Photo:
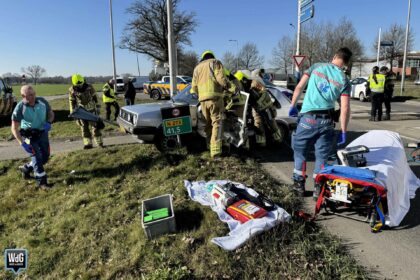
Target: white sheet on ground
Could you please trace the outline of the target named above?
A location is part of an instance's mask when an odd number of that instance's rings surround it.
[[[348,147],[360,145],[364,145],[371,149],[369,153],[365,154],[367,161],[367,168],[377,172],[376,177],[379,182],[387,188],[388,215],[386,218],[386,224],[391,227],[398,226],[410,208],[410,198],[414,198],[416,189],[420,187],[420,179],[413,173],[408,164],[406,155],[402,141],[398,133],[385,130],[373,130],[359,137],[349,144]]]
[[[214,204],[209,192],[207,190],[208,184],[216,183],[222,185],[230,181],[224,180],[213,180],[208,182],[202,181],[192,182],[188,181],[184,181],[185,186],[191,199],[205,206],[210,206],[213,211],[216,212],[220,220],[228,224],[230,231],[228,235],[223,237],[217,237],[212,239],[212,242],[226,250],[235,250],[245,243],[248,239],[255,235],[267,230],[282,222],[288,222],[291,216],[282,208],[276,205],[276,209],[269,211],[267,216],[262,218],[254,219],[242,224],[238,221],[234,219],[224,210],[218,207]],[[233,182],[237,188],[246,189],[248,193],[254,196],[258,195],[253,189],[245,187],[243,184]]]

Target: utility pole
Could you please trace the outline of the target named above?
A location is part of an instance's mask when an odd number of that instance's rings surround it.
[[[378,42],[377,51],[377,62],[376,66],[380,67],[379,66],[379,60],[380,54],[381,38],[381,28],[379,28]]]
[[[229,41],[234,42],[236,42],[236,69],[238,72],[239,68],[239,59],[238,44],[238,40],[234,39],[230,39]]]
[[[114,38],[113,25],[112,6],[112,0],[109,0],[110,21],[111,37],[112,51],[113,69],[114,90],[115,93],[116,91],[116,72],[115,53]]]
[[[292,58],[292,65],[291,70],[292,68],[292,73],[294,76],[295,72],[294,61]],[[293,28],[296,33],[296,27],[291,23],[288,24],[292,27],[293,27]],[[296,53],[294,47],[293,48],[292,53]],[[293,42],[292,43],[293,45]]]
[[[141,76],[140,73],[140,69],[138,57],[138,54],[136,54],[137,61],[138,75]]]
[[[173,96],[175,92],[176,94],[177,88],[177,66],[176,47],[174,39],[173,28],[173,9],[172,0],[166,0],[167,5],[168,35],[169,58],[170,78],[170,93],[171,99]]]
[[[404,86],[406,69],[406,68],[407,48],[408,44],[409,26],[411,10],[411,0],[409,0],[408,3],[408,13],[406,26],[405,43],[404,51],[403,64],[402,74],[401,83],[401,88],[400,95],[401,97],[404,90]]]
[[[297,30],[296,47],[296,51],[295,55],[300,55],[300,42],[301,24],[301,2],[302,1],[298,0],[298,13]],[[295,72],[297,80],[298,82],[300,79],[300,72],[299,67],[296,63],[295,70]]]

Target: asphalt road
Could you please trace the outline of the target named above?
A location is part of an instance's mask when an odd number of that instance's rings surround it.
[[[371,234],[369,224],[337,216],[324,214],[319,216],[317,221],[323,225],[331,232],[340,237],[351,253],[379,279],[420,279],[419,267],[420,259],[420,189],[418,189],[416,198],[412,199],[410,210],[399,227],[383,231],[377,234]],[[396,111],[419,113],[419,117],[411,116],[406,120],[397,120],[378,122],[369,122],[367,113],[370,109],[370,104],[352,100],[352,119],[349,126],[349,141],[353,140],[368,130],[377,129],[386,129],[399,132],[405,144],[416,139],[420,142],[420,103],[400,104],[393,106]],[[288,183],[292,183],[291,177],[293,170],[293,152],[289,145],[285,145],[277,154],[267,150],[260,158],[263,167],[273,176],[279,180]],[[314,203],[311,197],[306,197],[305,204],[309,212],[313,214]],[[416,175],[420,178],[420,165],[410,165]],[[308,178],[312,178],[313,161],[309,161],[308,166]],[[309,196],[313,188],[313,180],[308,180]],[[404,119],[402,114],[400,118]]]
[[[370,233],[370,228],[368,224],[347,219],[342,217],[322,215],[318,218],[318,222],[325,226],[331,232],[339,236],[353,255],[376,276],[381,279],[420,279],[418,264],[420,263],[420,190],[418,190],[416,198],[411,201],[411,209],[399,227],[376,234]],[[368,122],[368,113],[370,109],[370,104],[352,100],[352,119],[349,126],[349,142],[368,130],[375,129],[385,129],[399,132],[405,143],[415,140],[420,140],[420,103],[411,102],[405,103],[392,103],[394,113],[391,121],[375,122]],[[278,151],[267,150],[259,152],[258,156],[262,165],[272,176],[285,183],[291,183],[291,176],[293,169],[293,152],[289,145],[285,145]],[[28,157],[14,141],[0,142],[0,160],[24,158]],[[82,145],[81,141],[52,141],[52,154],[82,149]],[[114,145],[136,142],[135,138],[125,135],[105,138],[105,145]],[[314,204],[311,197],[306,197],[305,201],[307,209],[314,210]],[[411,166],[416,175],[420,178],[420,165]],[[144,99],[149,98],[141,92],[137,94],[137,98]],[[313,187],[312,180],[308,180],[308,188],[311,192]],[[313,161],[309,161],[308,170],[313,170]],[[308,176],[313,175],[308,172]]]

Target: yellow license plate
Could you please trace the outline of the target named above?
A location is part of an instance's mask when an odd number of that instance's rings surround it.
[[[183,120],[181,119],[177,119],[175,120],[167,120],[166,123],[166,127],[172,127],[179,126],[183,125]]]

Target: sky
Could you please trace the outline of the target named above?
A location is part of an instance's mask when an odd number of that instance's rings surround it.
[[[10,0],[1,2],[0,9],[0,76],[8,72],[22,74],[21,68],[33,65],[39,65],[46,69],[46,76],[69,76],[76,72],[86,76],[112,75],[112,53],[109,16],[109,0]],[[194,51],[198,54],[207,49],[213,50],[216,56],[221,58],[226,51],[237,53],[237,43],[228,40],[237,40],[239,49],[247,42],[255,42],[260,53],[265,59],[265,67],[269,67],[273,49],[283,35],[295,36],[295,30],[290,24],[297,25],[297,0],[182,0],[178,9],[182,11],[195,12],[198,26],[191,37],[192,44],[184,49]],[[303,24],[337,22],[345,16],[352,21],[358,36],[365,48],[365,54],[373,56],[371,45],[378,35],[379,28],[387,30],[392,23],[402,24],[405,28],[408,9],[408,0],[315,0],[315,17]],[[114,33],[116,48],[116,66],[118,74],[130,73],[138,76],[136,54],[118,47],[124,27],[133,17],[125,11],[136,0],[113,0],[113,11]],[[420,51],[420,0],[412,0],[410,25],[415,37],[414,50]],[[141,75],[148,75],[152,68],[152,61],[142,54],[138,54]]]

